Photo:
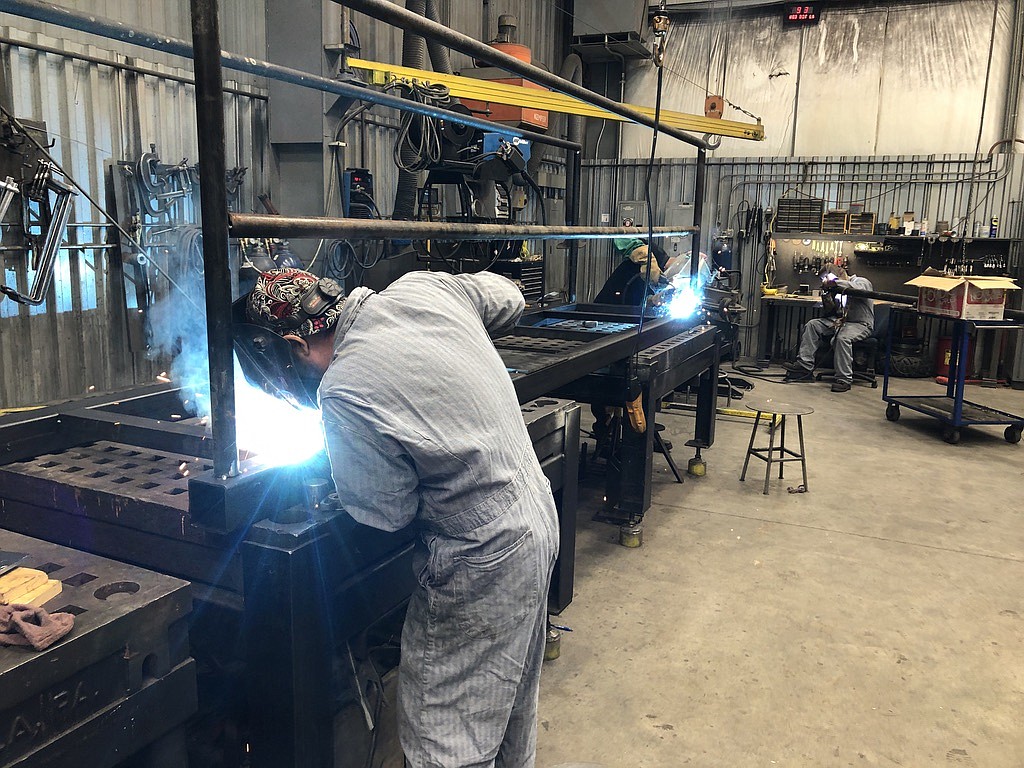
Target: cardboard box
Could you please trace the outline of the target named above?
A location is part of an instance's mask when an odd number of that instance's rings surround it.
[[[918,311],[924,314],[957,319],[998,321],[1003,319],[1007,291],[1020,289],[1014,281],[1005,277],[951,276],[929,269],[923,274],[905,283],[918,288]]]

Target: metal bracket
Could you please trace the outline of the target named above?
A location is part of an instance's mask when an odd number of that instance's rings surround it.
[[[73,188],[52,178],[53,165],[48,163],[41,162],[32,183],[33,191],[26,190],[26,194],[48,200],[50,193],[55,193],[56,201],[42,243],[35,254],[33,267],[36,273],[34,282],[28,294],[23,294],[13,288],[0,284],[0,292],[18,303],[37,306],[43,303],[53,279],[53,272],[57,254],[64,239],[72,207],[73,198],[78,195]],[[9,177],[3,185],[3,195],[0,199],[0,208],[5,212],[14,196],[8,181],[18,190]]]

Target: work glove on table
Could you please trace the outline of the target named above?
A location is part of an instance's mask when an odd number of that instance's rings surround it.
[[[29,646],[38,651],[44,650],[68,634],[74,626],[74,616],[69,613],[57,613],[51,614],[39,607],[22,604],[0,605],[0,646]]]

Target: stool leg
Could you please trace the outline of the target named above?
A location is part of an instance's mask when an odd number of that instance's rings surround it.
[[[781,422],[780,426],[781,430],[780,439],[780,459],[785,458],[786,416],[784,413],[781,417]],[[779,461],[779,480],[783,479],[785,463],[784,461]]]
[[[802,415],[797,415],[798,432],[799,438],[800,458],[803,476],[803,484],[805,491],[808,490],[808,485],[805,453],[802,423]]]
[[[769,483],[775,447],[775,430],[770,428],[769,435],[769,445],[767,453],[767,464],[763,492],[766,496],[769,492]]]
[[[740,481],[744,481],[749,462],[750,457],[756,435],[756,430],[758,426],[761,415],[761,411],[757,411],[748,446],[740,479]]]

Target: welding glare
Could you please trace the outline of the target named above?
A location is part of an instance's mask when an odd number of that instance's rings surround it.
[[[701,305],[703,292],[699,287],[695,288],[695,284],[699,286],[699,280],[695,277],[694,280],[681,280],[676,287],[668,308],[669,314],[676,319],[686,319],[694,316]]]
[[[236,357],[235,366],[235,398],[238,446],[254,454],[254,462],[266,466],[287,466],[300,464],[310,460],[324,450],[324,438],[319,410],[274,396],[247,382]]]

